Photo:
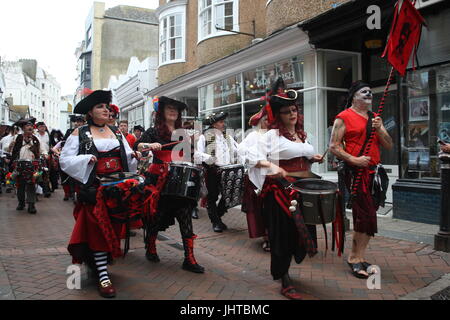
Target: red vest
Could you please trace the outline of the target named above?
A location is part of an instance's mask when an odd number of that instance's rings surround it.
[[[367,125],[367,119],[350,108],[348,108],[337,115],[336,118],[342,119],[344,121],[346,128],[346,132],[344,136],[345,147],[345,151],[353,156],[357,157],[359,155],[360,151],[363,146],[366,139]],[[377,165],[380,161],[380,151],[379,140],[377,134],[375,134],[369,154],[367,155],[371,157],[370,166]],[[374,118],[378,115],[374,113]]]

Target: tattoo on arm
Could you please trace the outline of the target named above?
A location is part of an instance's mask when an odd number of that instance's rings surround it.
[[[345,133],[346,128],[345,125],[344,121],[340,119],[336,119],[334,123],[331,135],[330,144],[330,151],[338,158],[342,160],[347,161],[353,156],[349,154],[350,153],[345,152],[343,146],[343,140]]]

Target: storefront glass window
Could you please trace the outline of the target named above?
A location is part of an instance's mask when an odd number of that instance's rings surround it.
[[[304,59],[299,56],[295,56],[295,57],[281,61],[277,63],[266,65],[250,71],[244,72],[244,78],[245,100],[249,100],[259,98],[264,95],[267,88],[279,77],[283,78],[287,87],[298,90],[304,88],[304,74],[303,70],[304,64]]]
[[[206,110],[240,102],[242,101],[240,75],[236,75],[227,79],[219,81],[201,88],[199,89],[200,96],[201,110]]]
[[[434,67],[421,69],[414,71],[409,71],[406,78],[403,82],[402,103],[401,102],[404,125],[402,136],[402,173],[404,178],[418,178],[431,177],[438,178],[440,175],[439,161],[437,155],[439,151],[438,138],[449,143],[450,125],[450,65],[442,65]]]
[[[357,79],[357,56],[344,53],[332,52],[325,52],[323,56],[324,58],[324,67],[325,71],[324,78],[321,84],[323,86],[331,88],[341,88],[348,89],[352,83],[352,79]]]
[[[233,138],[238,142],[242,141],[242,115],[241,104],[235,106],[222,108],[218,110],[209,111],[201,112],[200,117],[204,118],[213,112],[228,112],[228,116],[225,121],[226,127],[228,129],[232,129],[234,130],[233,134]]]

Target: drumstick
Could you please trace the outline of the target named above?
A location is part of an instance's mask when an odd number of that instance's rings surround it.
[[[177,142],[173,142],[162,145],[161,148],[163,148],[173,145],[177,144],[183,141],[175,141]],[[145,149],[141,150],[141,152],[151,151],[152,149],[150,148]]]
[[[322,156],[322,158],[323,160],[325,156],[329,150],[329,149],[328,147]]]

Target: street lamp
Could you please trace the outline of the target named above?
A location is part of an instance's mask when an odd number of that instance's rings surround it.
[[[439,159],[442,163],[441,164],[441,203],[440,228],[439,232],[435,236],[434,249],[438,251],[450,252],[450,199],[448,196],[450,189],[450,154],[446,153],[442,151],[439,155]]]

